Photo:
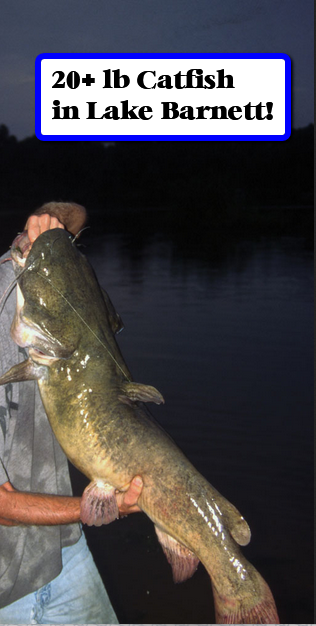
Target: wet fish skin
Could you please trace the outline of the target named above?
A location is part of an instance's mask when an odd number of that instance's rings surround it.
[[[173,568],[175,580],[181,580],[193,574],[199,559],[211,576],[218,623],[279,623],[272,594],[264,580],[242,554],[237,544],[246,545],[250,538],[249,527],[238,511],[203,478],[170,438],[151,416],[143,400],[161,403],[164,399],[154,388],[134,383],[115,339],[115,332],[120,324],[108,297],[104,298],[90,265],[73,244],[65,231],[58,229],[43,233],[34,243],[25,264],[26,270],[19,279],[20,299],[11,333],[18,345],[30,347],[28,364],[8,373],[10,380],[19,380],[19,376],[37,378],[42,399],[54,433],[71,462],[93,482],[83,497],[83,520],[89,523],[105,523],[116,517],[114,489],[120,490],[139,473],[145,483],[138,504],[156,525],[158,537]],[[0,379],[2,385],[9,379]]]

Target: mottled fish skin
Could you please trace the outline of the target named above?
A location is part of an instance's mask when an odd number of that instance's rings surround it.
[[[11,333],[18,345],[29,347],[30,358],[23,371],[7,373],[13,380],[30,377],[37,378],[43,403],[54,433],[71,462],[91,480],[90,492],[84,494],[83,517],[89,523],[106,523],[118,516],[113,507],[114,489],[120,490],[136,475],[141,475],[144,483],[138,506],[155,522],[159,539],[173,568],[175,581],[192,575],[199,559],[211,575],[217,619],[221,623],[279,623],[272,595],[266,583],[251,564],[244,558],[237,544],[246,545],[250,539],[249,527],[238,511],[206,481],[186,458],[172,440],[151,416],[144,401],[164,402],[161,394],[152,387],[134,383],[116,342],[115,335],[122,325],[109,298],[102,293],[91,267],[65,231],[56,229],[42,234],[34,243],[25,263],[25,270],[19,279],[20,299]],[[6,382],[5,374],[0,383]]]

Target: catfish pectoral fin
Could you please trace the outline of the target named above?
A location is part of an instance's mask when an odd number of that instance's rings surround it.
[[[139,383],[133,382],[126,382],[128,383],[123,383],[122,387],[123,393],[120,397],[121,401],[129,403],[128,401],[154,402],[154,403],[159,404],[164,403],[164,399],[162,395],[155,387]]]
[[[99,526],[110,523],[119,517],[119,512],[115,494],[115,490],[113,486],[100,479],[96,479],[89,484],[84,491],[81,502],[80,513],[81,521],[90,526],[94,525]]]
[[[18,382],[30,380],[38,380],[44,376],[47,369],[37,364],[30,359],[28,359],[14,366],[4,374],[0,378],[0,385],[2,385],[11,382]]]
[[[198,567],[199,560],[192,551],[191,551],[165,532],[160,529],[155,525],[156,534],[168,561],[172,568],[174,583],[183,582],[192,576]]]

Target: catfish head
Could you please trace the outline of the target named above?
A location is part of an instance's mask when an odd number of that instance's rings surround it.
[[[25,380],[29,378],[41,378],[45,369],[37,370],[36,366],[50,366],[58,359],[69,359],[75,354],[86,354],[89,343],[89,353],[99,356],[100,350],[103,355],[109,355],[113,363],[129,378],[129,372],[114,342],[114,335],[124,327],[107,294],[101,290],[93,271],[87,260],[78,250],[71,235],[64,230],[56,228],[42,233],[31,246],[27,234],[23,233],[14,240],[10,251],[17,279],[17,304],[15,316],[11,328],[11,336],[19,346],[29,348],[29,359],[23,373],[14,372],[15,380]],[[113,352],[118,356],[113,358]],[[5,381],[0,379],[0,385]]]

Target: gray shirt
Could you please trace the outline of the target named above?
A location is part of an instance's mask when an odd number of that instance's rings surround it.
[[[40,398],[37,384],[34,380],[20,383],[10,383],[0,387],[0,485],[9,480],[14,488],[21,491],[62,495],[72,495],[67,460],[52,432]],[[76,543],[81,535],[79,524],[48,526],[8,526],[0,525],[0,608],[7,605],[46,584],[58,575],[62,569],[61,548]],[[0,375],[5,372],[18,362],[23,361],[27,356],[26,350],[17,346],[10,337],[10,328],[15,309],[15,289],[7,299],[0,317]],[[9,261],[0,266],[0,298],[14,279],[13,264]],[[6,254],[0,260],[10,255]]]

